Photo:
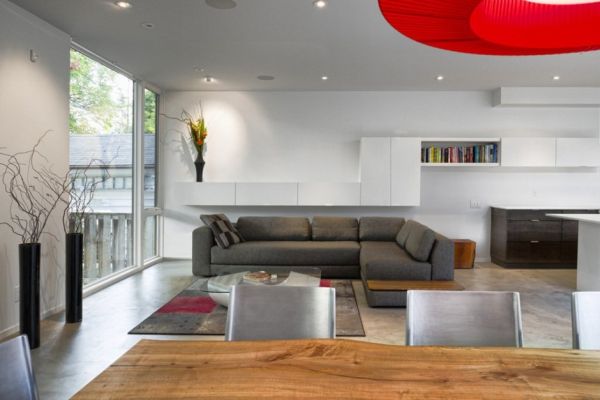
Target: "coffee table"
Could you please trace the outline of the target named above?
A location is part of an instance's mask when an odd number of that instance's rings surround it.
[[[260,281],[249,280],[247,274],[257,271],[240,271],[239,268],[229,271],[224,271],[213,277],[208,278],[197,287],[197,290],[207,292],[212,299],[217,303],[222,305],[228,308],[229,302],[229,296],[232,288],[236,285],[258,285],[267,287],[270,286],[298,286],[319,287],[321,278],[321,269],[314,267],[293,267],[289,269],[276,268],[276,269],[266,267],[260,271],[269,274],[268,280]]]

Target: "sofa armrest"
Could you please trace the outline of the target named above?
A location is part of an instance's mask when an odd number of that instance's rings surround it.
[[[436,239],[431,255],[432,275],[431,280],[454,280],[454,242],[442,235],[436,233]]]
[[[202,226],[193,230],[192,245],[192,271],[194,275],[201,276],[211,276],[211,249],[214,244],[214,239],[213,234],[210,228],[206,226]]]

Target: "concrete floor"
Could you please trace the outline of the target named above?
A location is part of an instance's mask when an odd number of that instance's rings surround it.
[[[222,336],[180,336],[128,335],[127,332],[186,287],[195,279],[191,274],[191,262],[178,261],[161,263],[85,299],[83,323],[64,325],[64,315],[58,315],[42,322],[42,346],[32,352],[33,364],[42,399],[67,399],[75,393],[141,339],[222,340]],[[523,313],[524,343],[525,347],[571,347],[570,294],[575,288],[576,277],[575,270],[520,270],[504,269],[491,264],[478,264],[474,270],[456,270],[456,280],[470,290],[504,290],[520,292]],[[368,308],[360,281],[354,281],[354,287],[363,323],[367,336],[357,340],[404,345],[404,329],[405,309],[395,308]]]

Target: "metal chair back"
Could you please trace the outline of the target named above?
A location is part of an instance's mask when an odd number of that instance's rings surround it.
[[[33,371],[28,340],[26,335],[22,335],[0,344],[0,399],[21,400],[31,400],[38,399],[38,392]]]
[[[573,342],[573,348],[577,349],[596,350],[600,350],[600,292],[574,292],[572,295],[572,320]]]
[[[523,347],[520,300],[519,293],[514,292],[454,291],[407,291],[406,344],[413,346],[435,346],[498,347]]]
[[[225,339],[227,341],[281,339],[328,338],[335,338],[335,288],[279,286],[270,287],[247,285],[237,285],[232,288],[227,317]]]

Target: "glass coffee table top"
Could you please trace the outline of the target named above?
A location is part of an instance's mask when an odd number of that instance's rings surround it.
[[[289,269],[280,269],[282,268],[270,269],[266,267],[262,270],[258,271],[254,270],[240,271],[237,269],[234,271],[224,271],[216,276],[197,280],[198,285],[193,289],[213,293],[230,293],[233,286],[242,284],[271,286],[275,285],[288,286],[320,286],[321,272],[320,268],[304,267],[293,267]]]

